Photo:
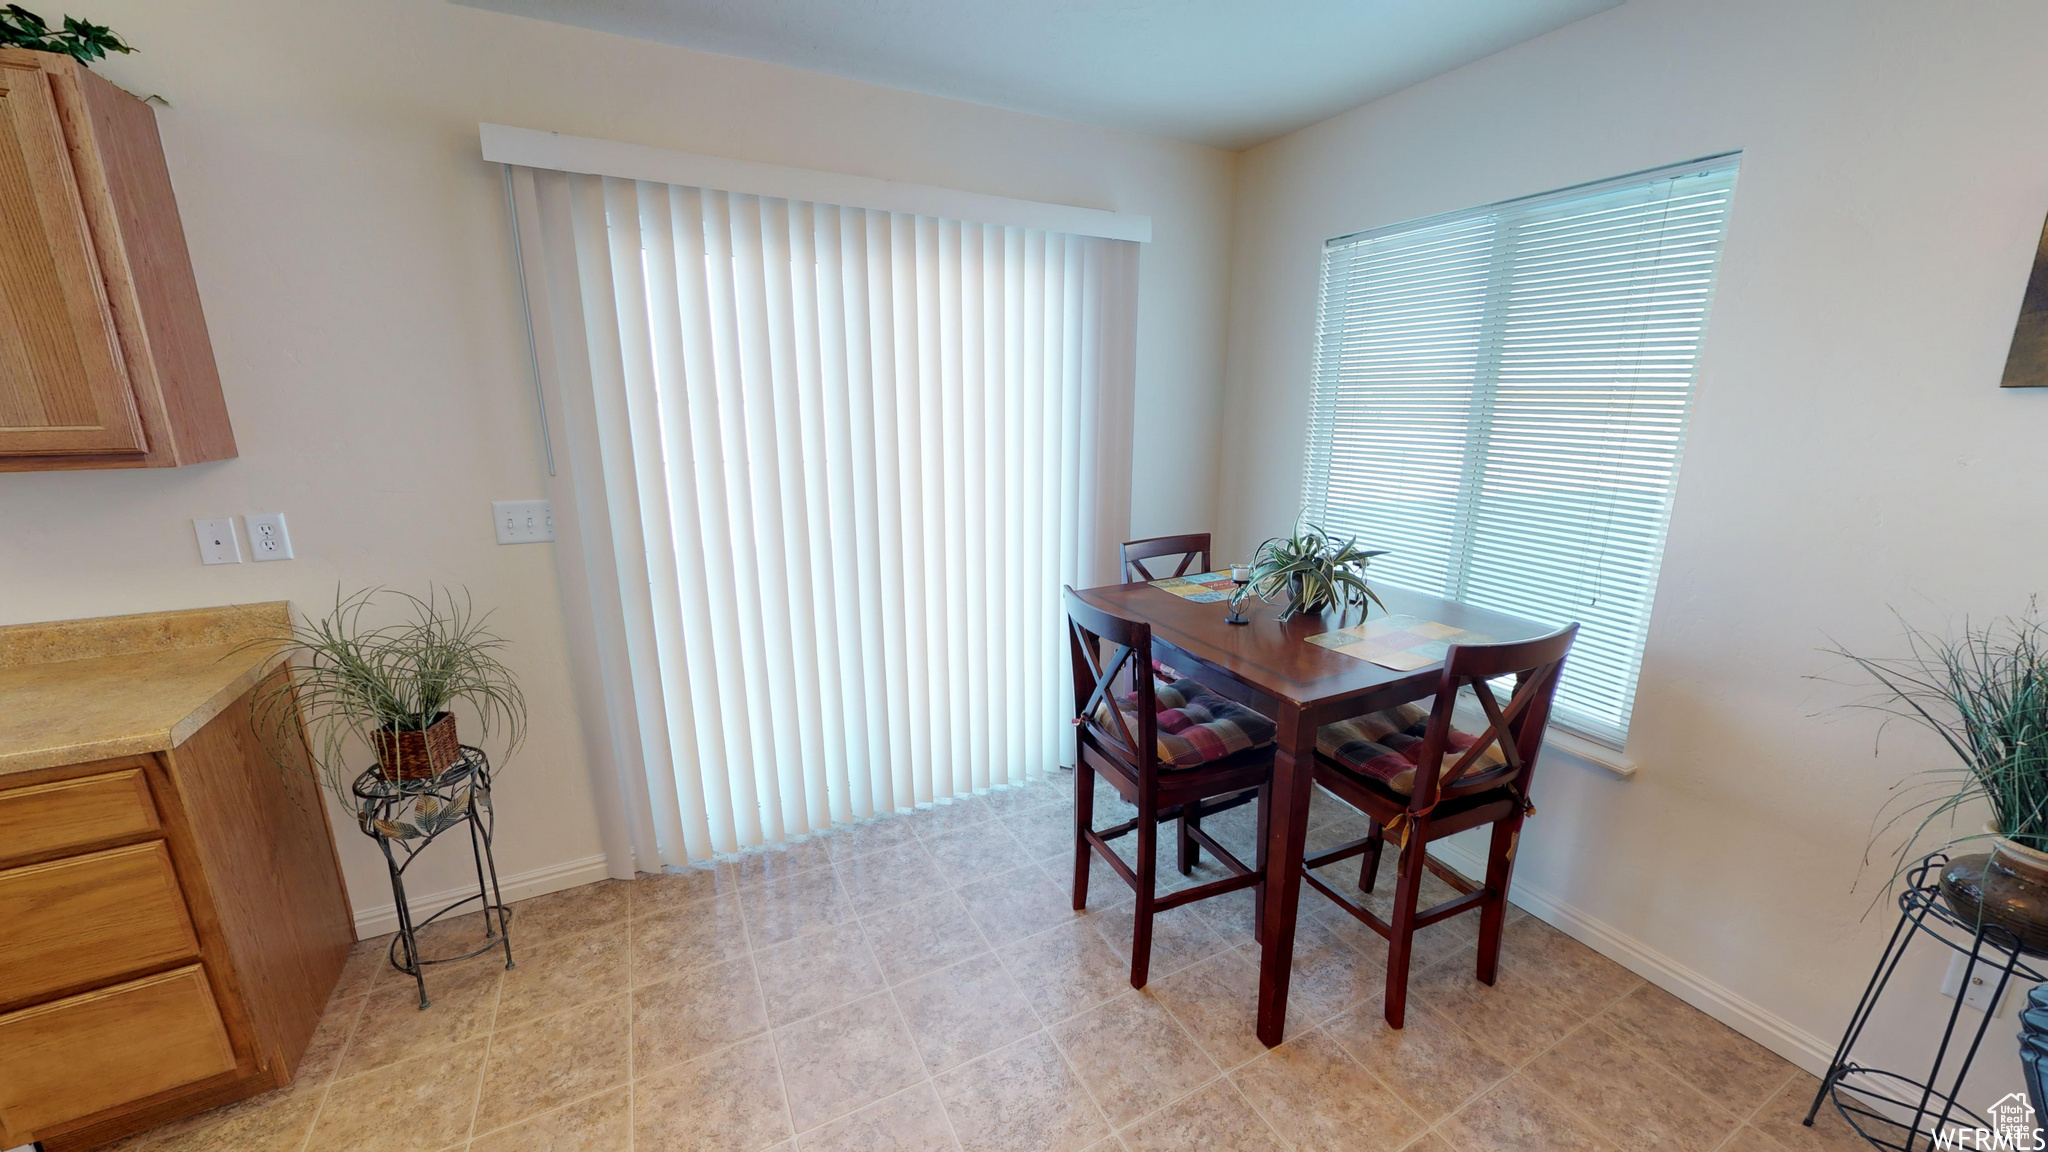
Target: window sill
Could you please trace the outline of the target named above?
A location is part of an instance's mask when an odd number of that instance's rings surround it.
[[[1639,763],[1622,752],[1579,736],[1552,725],[1546,734],[1545,742],[1548,747],[1565,753],[1575,758],[1606,769],[1621,777],[1631,777],[1638,771]]]
[[[1604,768],[1621,777],[1631,777],[1638,771],[1639,763],[1620,751],[1565,730],[1553,722],[1545,734],[1545,747],[1564,753],[1584,762]],[[1469,692],[1460,696],[1453,714],[1454,725],[1475,735],[1485,730],[1490,724]]]

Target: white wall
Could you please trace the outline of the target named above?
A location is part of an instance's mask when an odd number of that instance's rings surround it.
[[[1842,670],[1817,650],[1832,636],[1856,651],[1896,651],[1895,605],[1920,622],[2019,611],[2042,585],[2048,550],[2039,495],[2048,394],[1996,387],[2048,196],[2048,105],[2040,97],[2040,45],[2048,41],[2048,7],[2028,2],[1925,3],[1918,0],[1634,0],[1621,7],[1246,153],[1237,194],[1220,521],[1229,551],[1282,529],[1298,509],[1319,245],[1328,237],[1737,148],[1744,153],[1629,748],[1644,767],[1633,781],[1555,755],[1543,766],[1517,881],[1558,901],[1558,914],[1646,971],[1655,970],[1793,1056],[1835,1040],[1892,925],[1887,908],[1861,919],[1886,875],[1880,865],[1852,892],[1873,814],[1905,774],[1948,763],[1939,747],[1895,729],[1873,759],[1874,718],[1835,709],[1857,693],[1808,679]],[[1886,1021],[1883,1043],[1924,1054],[1929,974],[1902,974],[1922,1021]],[[1998,1077],[2016,1085],[2009,1016],[1986,1043]]]
[[[542,470],[499,171],[479,158],[480,119],[719,155],[1153,215],[1156,239],[1142,254],[1138,417],[1150,434],[1138,446],[1135,529],[1164,532],[1209,526],[1214,485],[1176,446],[1213,442],[1220,401],[1231,154],[422,0],[309,4],[246,0],[97,0],[90,12],[141,50],[98,66],[115,83],[171,101],[158,116],[241,453],[237,460],[171,470],[0,475],[0,623],[280,598],[317,610],[340,586],[462,584],[496,612],[534,711],[533,741],[501,777],[499,871],[510,876],[577,865],[599,854],[548,547],[496,547],[487,502],[540,495]],[[298,559],[287,563],[202,568],[189,524],[192,517],[285,511]],[[365,838],[336,825],[357,911],[391,902],[381,862]],[[424,859],[414,892],[432,892],[461,883],[459,852]]]

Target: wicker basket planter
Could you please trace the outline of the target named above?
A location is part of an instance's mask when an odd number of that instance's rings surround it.
[[[380,775],[389,780],[412,780],[434,778],[457,762],[462,754],[457,736],[455,719],[451,713],[441,711],[424,730],[394,731],[388,728],[371,732],[372,742],[378,757]]]

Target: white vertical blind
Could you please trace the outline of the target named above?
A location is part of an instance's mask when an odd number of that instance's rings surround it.
[[[803,834],[839,822],[1038,776],[1061,761],[1059,585],[1110,581],[1128,525],[1136,244],[613,178],[513,167],[514,200],[549,413],[568,425],[569,466],[555,500],[572,629],[593,636],[578,664],[586,717],[604,717],[605,738],[585,741],[619,784],[608,834],[641,870]]]
[[[1555,704],[1558,723],[1616,747],[1625,743],[1706,319],[1736,173],[1736,157],[1727,156],[1332,240],[1324,254],[1305,501],[1311,517],[1391,551],[1372,566],[1379,579],[1530,618],[1583,624]]]

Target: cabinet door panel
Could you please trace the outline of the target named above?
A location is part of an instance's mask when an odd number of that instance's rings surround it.
[[[32,63],[0,59],[0,454],[142,452],[146,447],[64,141],[50,77]]]
[[[202,967],[192,966],[0,1016],[0,1135],[26,1140],[43,1129],[156,1093],[235,1070],[237,1063]]]

